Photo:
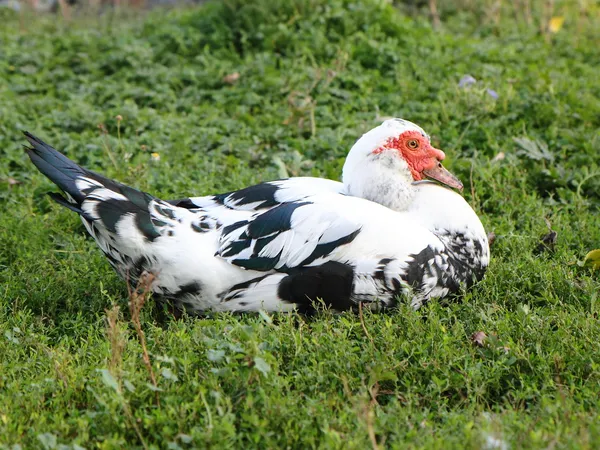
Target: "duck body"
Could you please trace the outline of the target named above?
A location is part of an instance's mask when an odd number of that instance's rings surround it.
[[[417,179],[392,181],[386,193],[385,176],[371,173],[390,167],[373,148],[373,139],[367,139],[367,151],[357,152],[353,148],[346,164],[362,152],[373,165],[364,165],[366,178],[355,173],[342,183],[318,178],[300,177],[263,183],[240,190],[223,194],[164,201],[84,169],[32,135],[26,135],[32,146],[27,151],[34,164],[66,193],[66,198],[54,195],[58,202],[79,213],[86,228],[119,274],[133,286],[144,271],[155,275],[151,287],[154,293],[171,301],[194,315],[206,310],[227,311],[311,311],[320,304],[338,311],[356,308],[360,302],[374,309],[391,308],[404,298],[416,309],[432,298],[441,298],[481,278],[489,262],[489,249],[485,231],[477,215],[459,194],[443,186]],[[381,198],[369,199],[369,176],[378,179]],[[409,170],[400,157],[400,171],[406,179]],[[395,123],[392,135],[399,134]]]

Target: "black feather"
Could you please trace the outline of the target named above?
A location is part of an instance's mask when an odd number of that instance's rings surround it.
[[[230,257],[238,254],[249,247],[252,241],[248,239],[244,240],[233,241],[219,252],[219,255],[223,257]]]
[[[40,171],[60,188],[71,196],[79,203],[83,201],[88,193],[77,188],[75,181],[80,177],[86,177],[94,180],[98,182],[108,189],[122,194],[130,199],[135,204],[141,207],[147,203],[147,198],[149,195],[129,187],[89,170],[83,168],[52,147],[33,135],[25,131],[24,134],[28,140],[32,147],[25,147],[26,152],[33,163]]]
[[[279,205],[261,214],[252,221],[248,227],[248,235],[252,238],[258,238],[267,236],[273,233],[291,230],[291,218],[296,209],[305,205],[311,204],[311,202],[293,202]]]
[[[75,199],[76,205],[59,194],[51,194],[52,198],[60,204],[78,213],[88,220],[94,220],[85,214],[80,207],[82,203],[95,188],[85,189],[79,189],[76,184],[76,180],[81,177],[85,177],[95,180],[107,189],[123,196],[128,200],[108,199],[98,202],[96,209],[99,218],[109,232],[116,233],[116,224],[127,214],[134,214],[136,224],[141,233],[151,242],[161,235],[152,222],[148,208],[150,202],[155,199],[150,195],[90,171],[84,169],[50,146],[28,132],[24,133],[32,147],[26,147],[25,150],[31,160],[38,169],[61,189]],[[173,218],[173,212],[167,207],[157,208],[166,217]]]
[[[167,200],[167,204],[168,203],[174,206],[187,209],[200,209],[199,206],[194,203],[193,202],[190,198],[183,198],[185,199]]]
[[[229,225],[225,226],[222,231],[223,236],[225,236],[229,234],[239,228],[244,226],[248,224],[248,220],[242,220]]]
[[[248,259],[233,259],[231,263],[238,266],[249,270],[264,271],[273,270],[275,266],[279,260],[281,252],[273,257],[252,257]]]
[[[338,247],[352,242],[360,232],[362,230],[358,229],[353,232],[334,241],[321,244],[317,245],[314,250],[300,265],[303,266],[307,265],[311,263],[317,259],[328,255],[334,250]]]
[[[87,220],[93,221],[93,218],[88,215],[82,210],[77,206],[70,202],[63,196],[57,193],[49,192],[48,195],[52,199],[59,204],[79,214]]]
[[[275,193],[280,189],[275,185],[267,182],[251,186],[245,188],[237,191],[216,195],[212,198],[217,202],[233,209],[249,209],[244,207],[251,204],[253,210],[258,210],[274,206],[280,203],[275,198]],[[254,206],[255,203],[259,203],[258,205]]]
[[[345,311],[357,305],[350,299],[353,290],[354,270],[351,265],[331,261],[319,266],[301,269],[283,279],[280,283],[278,289],[278,296],[285,301],[296,304],[301,312],[311,312],[318,305],[317,300],[322,300],[325,306],[338,311]]]
[[[23,132],[32,146],[31,148],[26,147],[25,150],[31,160],[41,173],[47,177],[65,192],[69,194],[79,203],[83,200],[84,196],[75,184],[75,180],[81,176],[86,176],[86,171],[82,168],[53,148],[29,133]]]
[[[198,282],[190,282],[179,287],[179,288],[176,292],[167,294],[166,297],[172,299],[176,300],[180,300],[185,297],[189,295],[198,295],[202,290],[202,285]]]
[[[429,273],[430,269],[429,262],[435,260],[435,256],[440,253],[433,250],[429,245],[420,252],[416,254],[411,254],[412,260],[409,264],[405,276],[405,281],[415,288],[420,288],[425,278]]]

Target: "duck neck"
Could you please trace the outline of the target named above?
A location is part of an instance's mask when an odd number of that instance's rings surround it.
[[[344,166],[343,181],[347,195],[363,198],[380,204],[396,211],[405,211],[410,207],[416,194],[411,173],[406,162],[385,153],[373,156],[378,161],[370,161],[362,166],[356,165],[349,167]]]

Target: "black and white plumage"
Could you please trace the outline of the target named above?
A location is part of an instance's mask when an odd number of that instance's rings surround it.
[[[79,214],[86,228],[121,276],[133,284],[144,270],[155,274],[152,290],[194,313],[205,310],[244,311],[263,309],[272,311],[311,310],[320,303],[339,311],[350,309],[362,302],[375,309],[393,306],[405,297],[416,309],[430,299],[443,297],[481,278],[489,262],[489,250],[486,234],[476,214],[458,193],[423,179],[432,178],[452,187],[462,188],[461,183],[440,164],[445,154],[431,146],[429,138],[422,129],[408,121],[392,119],[363,135],[352,148],[345,163],[342,183],[323,179],[301,177],[263,183],[225,194],[164,201],[82,168],[31,134],[25,133],[32,147],[25,150],[38,169],[58,186],[66,195],[51,194],[56,201]]]

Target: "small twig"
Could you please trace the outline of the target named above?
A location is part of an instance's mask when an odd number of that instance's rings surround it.
[[[439,29],[441,24],[439,13],[437,7],[437,1],[435,0],[429,0],[429,5],[430,13],[432,18],[433,24],[434,29]]]
[[[208,424],[208,429],[211,430],[213,429],[212,416],[210,409],[205,397],[204,393],[200,389],[199,393],[207,414]]]
[[[373,339],[369,333],[367,328],[365,324],[362,309],[362,302],[358,302],[359,312],[359,317],[361,325],[365,333],[365,334],[371,343],[373,345],[375,344],[374,343]]]
[[[117,134],[120,150],[121,148],[121,154],[124,155],[125,151],[125,149],[122,141],[120,129],[121,127],[121,122],[124,118],[120,115],[116,115],[117,125]]]
[[[470,172],[470,185],[472,200],[473,203],[476,203],[476,194],[473,179],[474,164],[472,162]]]
[[[150,377],[150,380],[156,389],[158,386],[147,348],[145,336],[141,326],[140,315],[142,308],[149,297],[151,293],[151,284],[156,278],[154,274],[144,271],[140,276],[135,290],[132,290],[128,282],[129,300],[129,304],[131,316],[131,320],[137,333],[138,339],[142,348],[142,358]],[[156,397],[156,404],[160,407],[160,399],[157,391],[155,391]]]
[[[107,138],[108,132],[105,125],[101,123],[98,126],[103,136],[103,146],[109,157],[115,169],[119,170],[119,168],[112,152],[109,147]]]
[[[377,404],[376,398],[379,388],[378,383],[374,383],[376,384],[370,389],[371,400],[369,402],[365,412],[366,418],[366,422],[368,434],[372,445],[373,450],[379,450],[380,448],[376,435],[373,422],[374,414],[374,405]]]
[[[369,401],[365,401],[358,405],[357,412],[359,416],[364,415],[368,435],[374,450],[379,450],[380,446],[377,439],[373,422],[374,413],[373,409],[378,403],[376,399],[379,392],[379,384],[376,382],[368,391],[371,398]],[[346,397],[349,401],[353,401],[354,397],[348,383],[347,377],[341,374],[340,378],[343,387],[343,391]],[[359,314],[361,310],[359,305]]]
[[[126,415],[138,437],[144,449],[148,450],[149,448],[144,439],[140,429],[136,422],[135,418],[131,410],[127,401],[123,401],[123,409]]]
[[[524,12],[525,20],[528,26],[532,26],[531,25],[533,21],[532,20],[531,7],[530,0],[524,0],[525,7],[524,8]]]
[[[501,18],[502,6],[502,0],[496,0],[492,8],[492,12],[494,24],[497,28],[498,26]]]
[[[452,152],[454,152],[459,146],[461,144],[464,137],[466,133],[470,128],[473,122],[471,121],[470,121],[463,130],[460,135],[457,141],[453,146],[452,148]]]
[[[125,344],[119,324],[119,305],[114,305],[111,309],[106,311],[107,325],[107,333],[111,349],[111,356],[109,364],[109,369],[117,379],[120,379],[120,370],[122,358],[122,354]]]
[[[315,111],[316,101],[315,101],[311,103],[310,113],[310,117],[311,133],[311,137],[315,137],[316,135],[316,126]]]
[[[69,21],[71,18],[71,11],[69,6],[66,1],[67,0],[58,0],[58,1],[60,8],[61,13],[65,21]]]
[[[550,43],[551,39],[551,32],[549,26],[550,21],[554,13],[554,0],[546,0],[543,4],[543,9],[541,21],[540,25],[540,29],[547,43]]]
[[[119,323],[119,308],[116,304],[112,309],[106,311],[107,323],[107,333],[111,348],[111,358],[109,362],[109,370],[117,381],[117,389],[123,410],[127,419],[130,423],[139,439],[143,448],[147,450],[148,446],[144,438],[133,414],[128,401],[123,394],[121,370],[122,357],[122,353],[126,343]]]

